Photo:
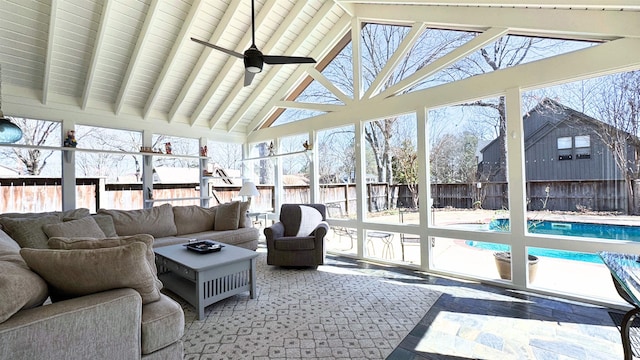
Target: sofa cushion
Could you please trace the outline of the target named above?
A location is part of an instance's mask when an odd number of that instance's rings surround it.
[[[129,244],[133,242],[143,242],[147,247],[146,260],[153,273],[154,276],[157,277],[157,269],[155,261],[155,255],[153,248],[154,238],[148,234],[138,234],[138,235],[100,239],[81,237],[77,238],[53,237],[49,239],[48,246],[52,249],[70,250],[81,249],[87,249],[110,248]],[[163,286],[162,282],[156,278],[156,287],[160,290]]]
[[[70,238],[81,237],[102,238],[106,237],[105,233],[100,228],[94,219],[90,216],[79,219],[67,221],[60,223],[43,225],[42,228],[49,238],[54,237],[65,237]]]
[[[102,231],[104,232],[105,236],[109,238],[118,236],[115,227],[112,217],[108,215],[94,214],[92,216],[95,221]]]
[[[38,248],[42,249],[47,248],[48,237],[42,229],[43,225],[61,223],[61,219],[57,216],[53,215],[46,215],[44,216],[29,218],[12,218],[4,217],[0,218],[0,222],[3,226],[5,232],[11,236],[20,246],[22,248]]]
[[[173,209],[174,219],[176,226],[178,235],[200,232],[204,231],[213,230],[217,208],[205,208],[195,205],[190,206],[174,206]]]
[[[35,273],[28,269],[27,265],[20,265],[15,262],[0,260],[0,300],[0,324],[19,311],[28,308],[41,305],[47,299],[48,295],[47,285],[43,279]]]
[[[156,237],[172,236],[177,234],[177,230],[174,219],[172,208],[171,204],[165,204],[150,209],[130,210],[115,210],[99,209],[98,213],[112,216],[117,234],[121,236],[141,234],[150,234]]]
[[[218,231],[229,230],[234,230],[238,229],[239,221],[240,201],[234,201],[229,203],[218,205],[216,208],[216,212],[214,226],[214,230]]]
[[[184,314],[183,310],[179,304],[164,294],[161,293],[160,300],[143,305],[142,309],[141,332],[141,346],[142,354],[149,354],[168,346],[180,340],[184,333]]]
[[[37,249],[21,249],[20,253],[31,269],[37,273],[49,284],[50,294],[53,301],[58,301],[118,288],[132,288],[140,293],[143,304],[157,301],[160,297],[160,293],[156,286],[156,278],[146,260],[147,246],[141,242],[133,242],[129,244],[110,248],[71,250]]]

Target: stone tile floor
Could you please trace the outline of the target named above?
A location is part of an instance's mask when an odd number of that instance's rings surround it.
[[[571,359],[624,359],[619,331],[607,311],[618,311],[588,304],[474,283],[465,282],[424,275],[426,280],[432,284],[434,289],[443,293],[420,322],[402,341],[386,359],[390,360],[403,359]]]

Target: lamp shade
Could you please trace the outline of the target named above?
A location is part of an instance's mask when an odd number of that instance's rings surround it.
[[[259,196],[259,192],[256,187],[256,186],[253,182],[249,181],[245,182],[244,182],[240,190],[238,195],[241,196]]]
[[[18,126],[7,119],[0,116],[0,143],[14,143],[18,141],[22,138],[23,134],[22,130]],[[0,113],[1,116],[1,110]]]

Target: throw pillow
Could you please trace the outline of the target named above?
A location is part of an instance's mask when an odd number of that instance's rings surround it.
[[[54,249],[68,250],[81,249],[87,249],[110,248],[129,244],[135,242],[143,242],[147,247],[146,260],[153,273],[153,275],[157,277],[157,269],[155,261],[155,254],[153,250],[153,246],[154,238],[148,234],[139,234],[137,235],[102,239],[86,238],[76,238],[72,239],[63,237],[53,237],[49,239],[48,244],[49,248]],[[163,286],[162,282],[156,278],[156,287],[160,290]]]
[[[175,222],[177,229],[177,233],[180,235],[185,234],[189,234],[213,230],[215,218],[215,209],[201,207],[196,205],[190,206],[174,206],[173,210]]]
[[[2,223],[5,232],[6,232],[19,244],[21,248],[37,248],[46,249],[47,245],[48,237],[42,229],[43,225],[61,223],[60,217],[53,215],[47,215],[45,216],[30,218],[0,218],[0,223]]]
[[[54,237],[66,237],[70,238],[79,237],[103,238],[107,236],[105,234],[100,228],[94,219],[90,216],[75,220],[67,221],[61,223],[51,224],[47,224],[42,226],[43,231],[47,234],[49,238]]]
[[[107,215],[94,214],[96,215],[91,215],[97,224],[104,233],[106,237],[110,238],[118,236],[115,227],[112,216]]]
[[[170,204],[164,204],[162,205],[148,209],[132,210],[115,210],[99,209],[98,214],[110,215],[113,219],[116,231],[119,236],[123,236],[141,234],[150,234],[156,237],[165,237],[177,235],[177,230],[174,219],[174,215]]]
[[[47,285],[42,278],[35,273],[31,271],[24,265],[21,266],[15,263],[6,261],[0,261],[0,300],[0,324],[22,309],[25,309],[41,305],[47,299],[48,295]]]
[[[30,249],[21,249],[20,253],[31,269],[37,273],[49,284],[52,301],[58,301],[70,298],[82,296],[118,288],[132,288],[140,293],[143,305],[160,299],[160,293],[155,284],[156,279],[146,260],[147,246],[141,242],[134,242],[130,244],[109,248],[72,250]]]
[[[231,230],[238,230],[239,221],[240,201],[233,201],[233,202],[222,204],[216,207],[216,212],[214,226],[214,230],[218,231]]]
[[[241,228],[251,227],[252,225],[251,221],[247,215],[250,207],[250,201],[246,201],[244,202],[240,202],[239,215],[239,223],[238,227]]]
[[[310,206],[300,205],[300,224],[296,236],[309,236],[313,232],[323,219],[321,213],[316,209]]]

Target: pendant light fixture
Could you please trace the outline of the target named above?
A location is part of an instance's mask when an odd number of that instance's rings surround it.
[[[22,130],[15,124],[5,117],[2,111],[2,83],[1,64],[0,66],[0,143],[14,143],[18,141],[22,138],[23,134]]]

